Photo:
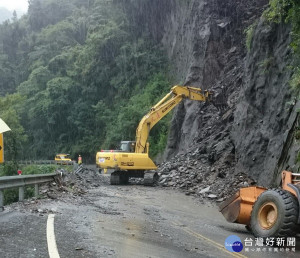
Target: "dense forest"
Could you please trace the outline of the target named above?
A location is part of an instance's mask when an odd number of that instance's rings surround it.
[[[148,31],[144,30],[138,19],[134,19],[126,1],[118,0],[29,0],[28,13],[20,18],[16,16],[0,24],[0,116],[13,130],[5,134],[5,152],[6,160],[30,159],[53,159],[56,152],[70,153],[74,159],[80,154],[92,162],[96,152],[102,148],[115,148],[120,140],[131,140],[135,138],[135,130],[140,120],[161,97],[168,92],[172,84],[168,74],[169,67],[165,53]],[[151,155],[154,156],[163,150],[166,143],[170,115],[153,129],[150,136]],[[140,1],[129,2],[134,8],[139,8]]]

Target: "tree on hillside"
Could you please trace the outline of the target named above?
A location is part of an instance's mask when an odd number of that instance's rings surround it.
[[[0,25],[0,43],[3,47],[0,51],[0,92],[4,94],[17,91],[22,97],[20,101],[21,108],[16,110],[19,120],[28,136],[26,155],[36,158],[52,158],[57,152],[80,153],[93,160],[96,151],[102,146],[114,145],[121,139],[130,139],[134,138],[135,129],[139,120],[153,103],[168,91],[169,86],[166,77],[168,67],[164,53],[148,35],[136,35],[132,28],[139,25],[133,24],[124,7],[119,1],[109,0],[91,0],[87,1],[79,0],[30,0],[28,14],[20,19]],[[167,132],[164,121],[162,127],[158,126],[151,138],[153,149],[159,150],[155,147]]]

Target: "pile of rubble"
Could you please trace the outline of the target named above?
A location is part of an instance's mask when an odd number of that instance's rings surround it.
[[[40,185],[39,194],[38,198],[34,197],[27,199],[23,202],[16,202],[6,206],[5,207],[6,210],[17,210],[21,211],[28,210],[33,213],[38,213],[41,217],[45,214],[52,213],[56,213],[55,209],[53,210],[46,208],[37,208],[37,204],[40,204],[48,200],[59,200],[68,203],[77,203],[82,196],[86,194],[89,189],[109,184],[109,178],[102,175],[98,172],[95,166],[82,166],[72,172],[62,169],[57,170],[61,175],[61,177],[56,177],[55,182],[47,183]]]
[[[158,173],[160,176],[159,185],[163,187],[170,187],[184,191],[186,195],[191,195],[196,197],[201,201],[207,200],[221,202],[229,197],[233,194],[240,188],[255,184],[255,182],[244,173],[235,173],[233,164],[234,160],[234,155],[230,153],[224,156],[218,161],[211,165],[202,158],[196,158],[190,153],[177,155],[169,161],[159,166]],[[55,199],[69,196],[73,198],[75,196],[80,196],[86,193],[88,189],[105,185],[109,185],[109,177],[101,175],[96,169],[88,166],[84,166],[71,173],[62,170],[63,177],[60,182],[53,182],[43,187],[40,192],[47,198]],[[133,184],[142,184],[142,182],[134,180]]]
[[[198,159],[193,158],[188,154],[184,154],[182,155],[177,155],[169,161],[164,163],[159,167],[158,172],[160,176],[159,185],[166,187],[170,187],[182,190],[187,195],[192,195],[196,197],[201,201],[207,200],[208,199],[212,201],[221,202],[231,196],[240,188],[255,184],[255,182],[244,173],[235,173],[234,168],[228,160],[234,159],[233,153],[226,156],[227,162],[224,159],[211,165]]]
[[[40,190],[40,195],[53,199],[55,199],[69,195],[76,196],[80,196],[86,193],[88,189],[92,188],[97,187],[104,184],[108,184],[109,182],[107,177],[103,177],[96,169],[89,166],[81,166],[73,172],[69,172],[63,169],[58,170],[57,172],[60,172],[62,176],[61,178],[57,178],[56,182],[49,183],[42,186]]]
[[[170,187],[184,191],[186,195],[190,195],[195,197],[201,201],[207,200],[221,202],[236,192],[240,188],[255,184],[255,182],[242,173],[235,174],[231,163],[234,156],[226,155],[212,165],[205,161],[202,154],[200,159],[195,157],[189,153],[176,156],[167,162],[160,165],[158,169],[159,179],[159,185],[162,187]],[[109,176],[105,176],[99,173],[95,166],[83,166],[72,172],[69,172],[63,169],[58,170],[63,177],[57,177],[56,182],[40,185],[40,195],[39,199],[33,198],[20,204],[17,203],[10,205],[10,209],[29,209],[33,212],[41,214],[50,212],[50,210],[39,210],[35,207],[37,203],[45,199],[62,200],[65,202],[77,202],[89,189],[99,187],[102,185],[109,185]],[[143,184],[143,179],[132,179],[129,184]]]
[[[65,173],[64,182],[65,184],[69,185],[74,183],[75,181],[75,185],[82,187],[86,189],[92,188],[94,187],[98,187],[105,184],[105,185],[109,184],[109,178],[107,177],[102,176],[98,171],[98,170],[95,165],[80,165],[79,168],[72,173]]]

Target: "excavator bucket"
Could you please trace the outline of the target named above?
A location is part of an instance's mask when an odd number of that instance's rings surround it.
[[[212,97],[211,102],[219,111],[225,111],[228,107],[226,95],[224,91],[220,91],[222,92],[214,92]]]
[[[268,189],[261,187],[245,187],[247,188],[242,188],[231,197],[223,202],[219,207],[219,211],[221,212],[228,222],[249,225],[250,223],[251,214],[252,208],[259,195]]]

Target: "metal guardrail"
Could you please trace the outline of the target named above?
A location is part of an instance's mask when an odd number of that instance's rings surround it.
[[[21,160],[17,162],[20,164],[30,165],[33,164],[48,164],[65,165],[73,165],[77,163],[74,161],[63,161],[47,160]]]
[[[4,210],[3,209],[4,198],[3,194],[3,190],[8,189],[15,188],[19,187],[19,201],[23,201],[24,199],[24,192],[25,186],[35,185],[35,197],[37,197],[39,193],[39,184],[54,181],[55,177],[60,175],[60,173],[50,173],[48,174],[27,175],[13,176],[6,176],[0,177],[0,211]]]

